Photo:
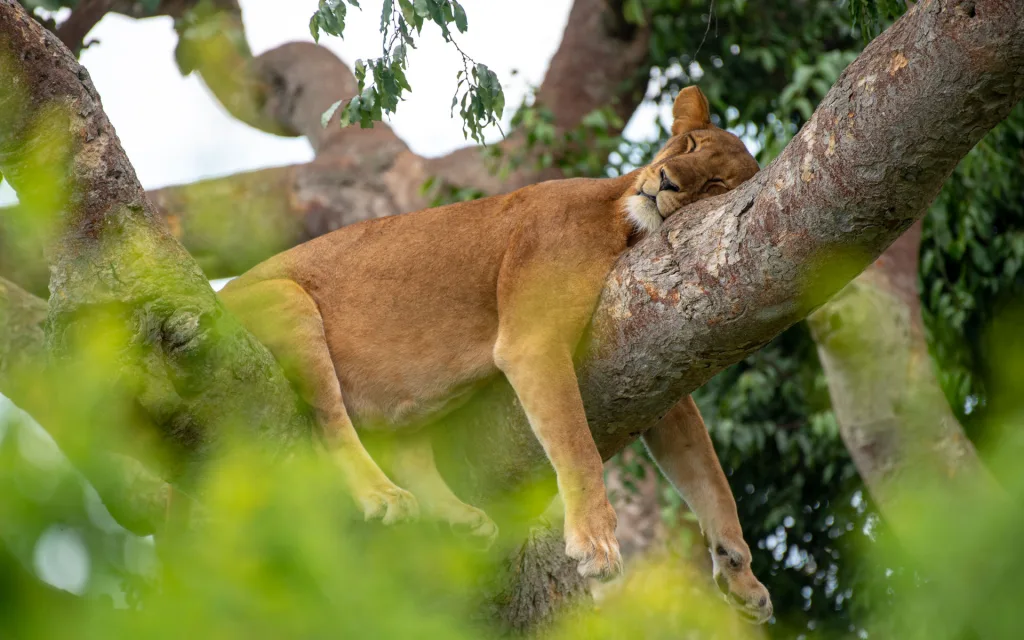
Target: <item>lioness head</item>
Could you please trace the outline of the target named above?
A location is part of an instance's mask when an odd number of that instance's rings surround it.
[[[702,199],[723,193],[736,187],[754,175],[759,169],[756,162],[738,137],[711,124],[708,101],[698,87],[691,86],[681,90],[673,104],[672,136],[650,164],[641,171],[634,185],[634,193],[626,195],[625,206],[629,218],[639,231],[650,232],[659,228],[663,220],[684,206]]]

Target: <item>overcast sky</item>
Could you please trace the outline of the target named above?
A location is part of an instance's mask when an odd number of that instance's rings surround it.
[[[86,50],[80,58],[95,82],[106,110],[145,188],[153,188],[252,169],[308,161],[313,154],[304,139],[282,138],[260,132],[231,118],[209,95],[197,76],[181,77],[172,57],[176,40],[170,18],[135,20],[108,14],[90,35],[101,43]],[[493,0],[461,0],[468,14],[469,32],[458,36],[459,45],[472,57],[495,70],[506,89],[506,124],[529,86],[539,84],[561,38],[572,0],[520,0],[514,3],[500,3]],[[437,28],[429,24],[411,55],[408,76],[413,91],[390,122],[400,137],[417,153],[433,157],[466,145],[459,120],[448,113],[461,60],[452,46],[444,43]],[[257,54],[290,41],[312,41],[307,26],[317,0],[241,0],[247,35],[253,52]],[[363,11],[350,7],[344,40],[327,35],[320,40],[350,65],[357,59],[380,55],[380,2],[362,1]],[[636,116],[628,133],[634,138],[653,135],[651,108]],[[14,194],[6,184],[0,190],[0,204],[14,201]],[[493,141],[501,136],[495,128],[488,137]]]

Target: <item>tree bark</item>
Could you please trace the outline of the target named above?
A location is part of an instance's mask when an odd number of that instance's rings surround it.
[[[921,225],[917,222],[860,276],[808,319],[827,378],[833,407],[843,439],[863,480],[889,521],[898,522],[900,514],[893,502],[895,494],[905,492],[917,483],[933,489],[974,482],[988,489],[995,487],[950,408],[935,375],[925,338],[917,287]]]
[[[46,316],[46,302],[26,292],[7,280],[0,278],[0,390],[19,406],[28,407],[29,390],[24,382],[34,377],[34,370],[45,357],[44,333],[43,326]]]

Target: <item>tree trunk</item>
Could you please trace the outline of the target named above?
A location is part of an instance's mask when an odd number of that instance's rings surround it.
[[[93,418],[99,425],[118,415],[128,420],[136,402],[145,410],[146,420],[160,426],[167,441],[187,453],[183,475],[192,464],[209,456],[228,427],[245,431],[269,448],[283,450],[309,440],[311,422],[271,355],[225,311],[194,261],[162,227],[125,156],[88,75],[66,48],[11,0],[0,3],[0,83],[0,167],[28,208],[53,217],[52,273],[47,325],[47,349],[55,366],[48,374],[82,376],[67,388],[79,388],[90,377],[76,367],[76,354],[88,344],[92,330],[121,330],[124,341],[111,353],[110,369],[90,372],[111,403],[51,409],[45,422],[73,460],[76,448],[87,446],[76,426]]]
[[[844,441],[864,482],[890,522],[899,523],[900,511],[893,502],[897,495],[917,485],[933,488],[979,482],[979,487],[990,490],[995,487],[949,406],[936,377],[926,343],[917,288],[921,224],[917,223],[854,281],[808,319],[828,381],[833,408]]]

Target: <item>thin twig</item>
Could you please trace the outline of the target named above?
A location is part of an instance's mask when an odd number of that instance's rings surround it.
[[[711,27],[711,23],[714,17],[714,0],[711,0],[709,7],[708,21],[706,29],[703,35],[702,39],[693,55],[693,59],[696,60],[698,54],[706,40]],[[717,34],[717,26],[716,28],[716,36]]]

